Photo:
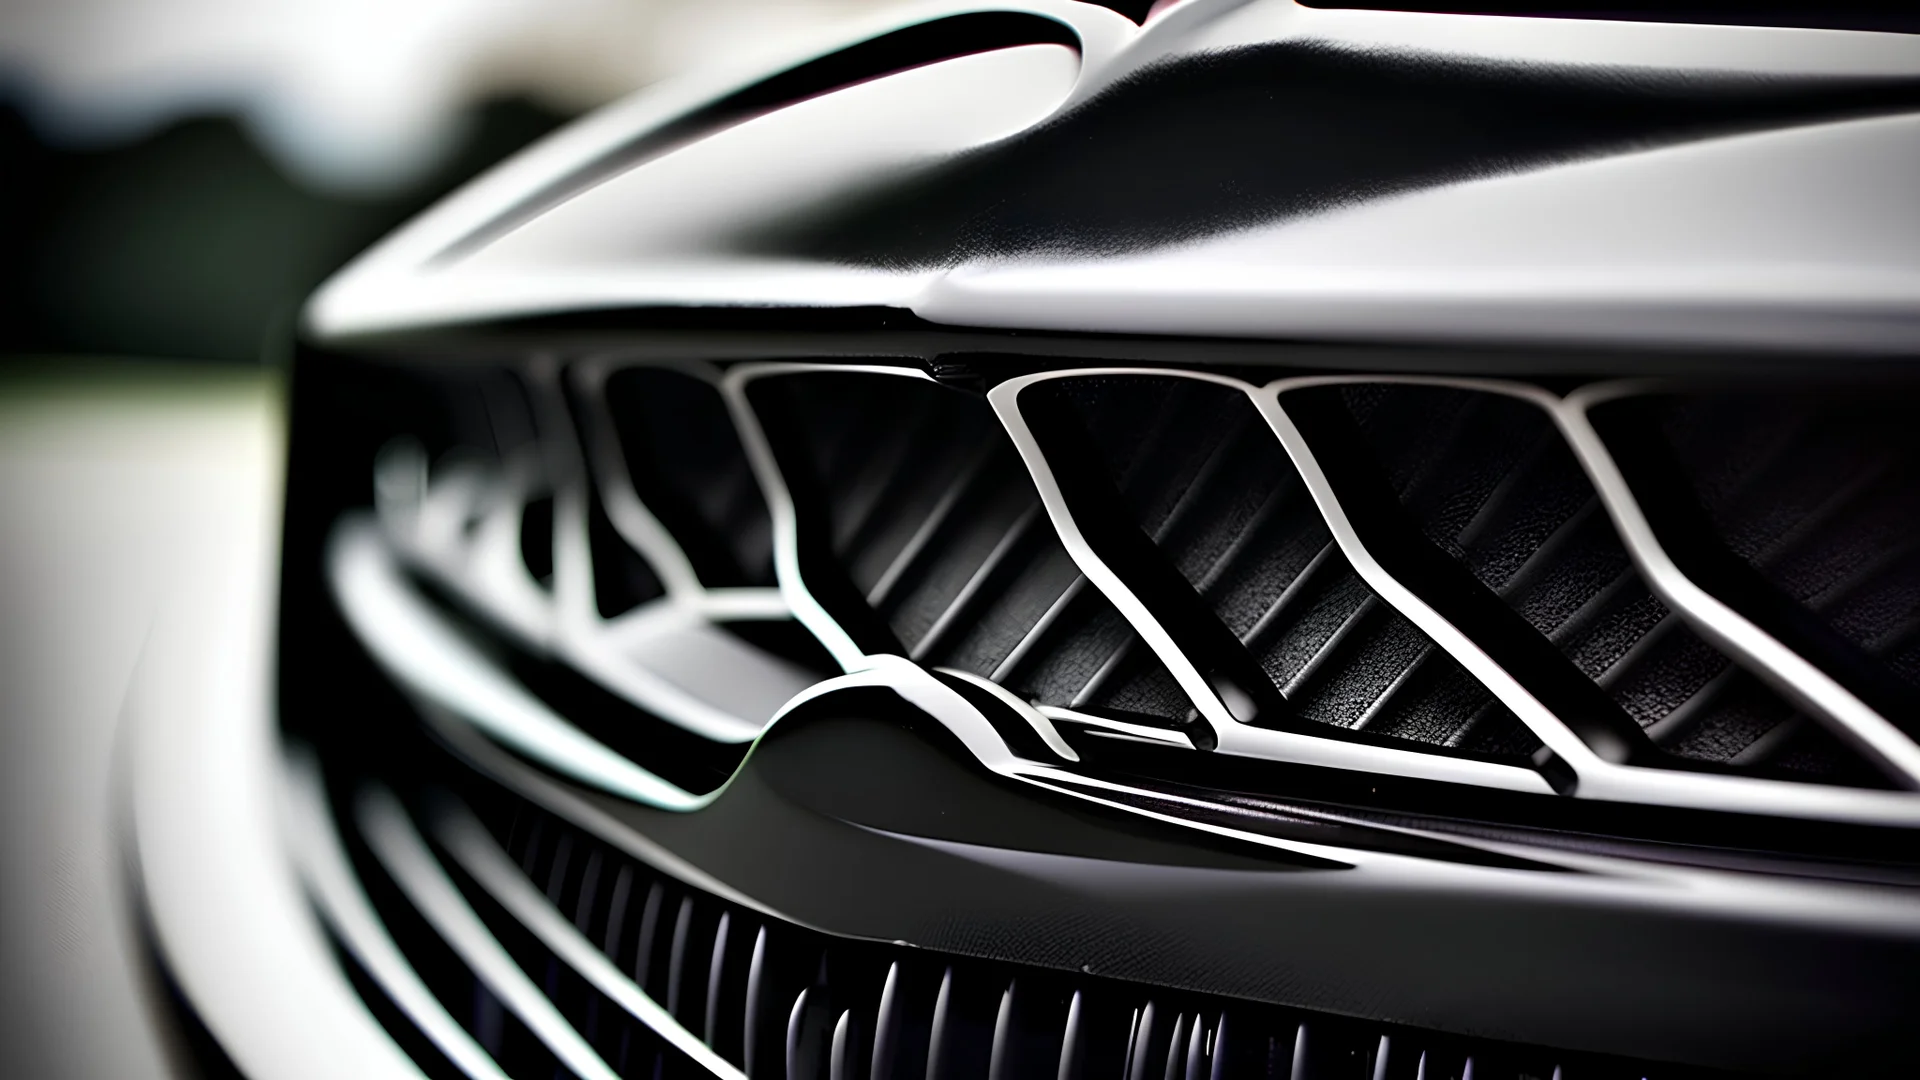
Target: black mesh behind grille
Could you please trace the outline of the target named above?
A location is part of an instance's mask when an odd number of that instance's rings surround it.
[[[1049,522],[1025,466],[984,399],[922,379],[889,375],[811,372],[756,380],[751,397],[777,446],[806,533],[827,541],[836,582],[809,576],[808,587],[856,601],[882,620],[903,653],[928,665],[953,667],[989,677],[1041,704],[1106,709],[1183,722],[1193,709],[1164,667],[1099,591],[1088,586]]]
[[[1700,396],[1659,401],[1659,428],[1721,540],[1772,584],[1911,687],[1920,688],[1920,434],[1907,395],[1816,394]]]
[[[1463,564],[1608,695],[1661,746],[1685,758],[1755,767],[1769,765],[1798,777],[1873,782],[1849,753],[1765,685],[1701,638],[1652,594],[1634,566],[1585,474],[1550,419],[1538,407],[1504,395],[1436,386],[1389,384],[1354,384],[1289,393],[1288,409],[1345,409],[1400,500],[1429,540]]]
[[[586,493],[588,550],[592,565],[596,609],[603,618],[612,618],[663,595],[664,589],[652,569],[617,531],[608,516],[597,490],[590,484]]]
[[[1273,434],[1242,392],[1197,380],[1131,376],[1070,379],[1036,388],[1056,410],[1039,423],[1076,422],[1131,520],[1257,662],[1295,718],[1428,744],[1510,755],[1528,755],[1539,746],[1518,720],[1418,629],[1371,591],[1336,546],[1307,490]]]
[[[770,525],[767,510],[726,405],[716,386],[690,374],[668,368],[636,367],[615,371],[605,382],[605,401],[636,495],[677,539],[704,585],[771,585],[774,581]]]

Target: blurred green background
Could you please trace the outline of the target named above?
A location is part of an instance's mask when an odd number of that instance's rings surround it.
[[[567,116],[524,98],[487,102],[476,108],[456,149],[420,178],[394,191],[340,192],[302,182],[264,152],[239,123],[228,117],[185,118],[129,143],[96,148],[49,146],[16,107],[0,106],[0,152],[10,193],[0,204],[6,311],[0,351],[15,358],[79,355],[254,363],[276,351],[302,298],[353,254],[475,172],[553,129]]]

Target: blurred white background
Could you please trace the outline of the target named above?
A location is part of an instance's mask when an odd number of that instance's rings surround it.
[[[765,48],[879,4],[877,0],[43,0],[15,0],[0,38],[0,60],[35,127],[50,140],[87,146],[150,134],[172,120],[211,113],[232,114],[281,163],[307,183],[344,190],[390,190],[420,180],[456,144],[471,107],[497,97],[524,96],[562,113],[577,113],[704,62]]]

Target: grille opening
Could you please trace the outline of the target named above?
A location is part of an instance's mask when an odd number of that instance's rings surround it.
[[[1108,709],[1158,724],[1185,722],[1193,708],[1171,676],[1104,596],[1087,584],[1051,526],[1023,463],[984,399],[922,379],[884,374],[816,372],[759,379],[751,397],[769,432],[794,495],[803,535],[814,534],[830,548],[835,579],[824,583],[830,593],[858,597],[864,611],[855,616],[882,619],[899,652],[930,666],[954,667],[987,677],[1040,704]]]
[[[1186,726],[1195,714],[1191,703],[1160,660],[1106,598],[1075,570],[1072,580],[1049,601],[1039,619],[990,676],[1035,703],[1161,726]]]
[[[550,495],[543,495],[528,501],[522,509],[519,530],[519,541],[522,558],[528,573],[544,587],[551,587],[554,573],[554,498]]]
[[[1920,439],[1911,428],[1911,388],[1833,389],[1811,386],[1763,392],[1697,392],[1612,402],[1594,410],[1595,421],[1637,491],[1665,546],[1687,571],[1773,635],[1822,667],[1909,734],[1920,731],[1920,545]]]
[[[351,864],[385,930],[438,1002],[510,1076],[572,1076],[528,1027],[499,1001],[425,918],[383,868],[357,829],[345,828],[338,833]],[[330,782],[329,793],[336,822],[353,821],[351,799],[342,788]]]
[[[1034,387],[1053,424],[1066,419],[1122,505],[1125,521],[1149,539],[1157,553],[1257,664],[1260,675],[1285,702],[1288,718],[1374,736],[1509,758],[1524,758],[1539,748],[1531,733],[1456,662],[1366,586],[1334,542],[1307,490],[1270,429],[1241,390],[1198,380],[1145,376],[1094,376],[1059,380]]]
[[[802,560],[808,587],[839,577],[857,608],[884,630],[871,639],[924,665],[977,673],[1038,704],[1190,732],[1198,715],[1177,681],[1063,547],[1010,440],[980,397],[901,369],[901,375],[832,371],[758,377],[747,386],[803,514],[814,517],[827,559]],[[1286,697],[1295,730],[1519,762],[1539,744],[1456,663],[1369,589],[1331,537],[1292,467],[1240,390],[1185,376],[1071,376],[1033,386],[1061,399],[1130,527],[1221,633],[1253,658],[1262,682]],[[1389,500],[1413,521],[1404,532],[1448,562],[1635,728],[1678,761],[1713,771],[1871,787],[1888,785],[1848,747],[1703,641],[1637,582],[1605,582],[1582,600],[1588,577],[1629,563],[1589,490],[1554,483],[1566,449],[1492,437],[1503,426],[1406,397],[1413,391],[1496,398],[1538,428],[1552,423],[1522,402],[1472,392],[1376,383],[1286,393],[1288,412],[1336,412],[1368,441],[1386,430],[1399,441],[1359,455],[1392,477]],[[1860,650],[1875,642],[1862,620],[1897,610],[1918,571],[1886,522],[1898,522],[1912,436],[1902,445],[1894,395],[1678,393],[1599,406],[1593,419],[1611,448],[1624,429],[1610,411],[1638,409],[1688,485],[1718,544],[1755,571],[1786,572],[1745,544],[1766,531],[1795,550],[1794,579],[1766,579],[1780,593],[1852,566],[1865,576],[1842,590],[1856,606],[1807,616]],[[424,407],[382,428],[417,429],[433,483],[464,468],[509,506],[543,490],[557,432],[536,431],[525,378],[511,372],[405,372]],[[634,439],[656,438],[640,415],[648,407],[681,424],[698,407],[751,497],[742,504],[770,535],[765,504],[710,369],[625,368],[604,378],[640,395],[620,410],[621,466]],[[594,476],[586,521],[599,612],[609,618],[658,595],[659,584],[612,524],[611,476]],[[643,731],[666,722],[588,703],[562,707],[572,722],[607,719],[599,737],[690,791],[708,790],[729,765],[665,760]],[[529,594],[466,589],[458,557],[415,562],[451,606],[501,646],[499,630],[526,632]],[[1858,498],[1811,525],[1782,524],[1779,505],[1708,505],[1739,473],[1788,466],[1808,471],[1745,481],[1790,500],[1858,481]],[[798,622],[758,619],[712,625],[825,676],[837,667]],[[486,518],[489,543],[519,525],[530,576],[551,566],[553,552],[538,550],[553,503],[538,498],[519,522],[507,511]],[[616,431],[581,379],[572,409],[585,441]],[[515,671],[555,702],[571,693],[509,649]],[[1590,612],[1578,635],[1537,620],[1583,604]],[[1440,608],[1423,579],[1381,559],[1389,573]],[[1212,654],[1176,635],[1180,671]],[[1151,591],[1135,590],[1157,622],[1173,622]],[[1871,552],[1827,551],[1858,533]],[[674,460],[667,480],[690,486],[695,475]],[[1132,586],[1135,567],[1095,551]],[[1542,549],[1554,554],[1560,575],[1537,574]],[[915,451],[916,437],[972,454]],[[1832,454],[1817,471],[1801,440]],[[710,535],[748,528],[714,517]],[[1486,635],[1441,611],[1476,644]],[[1445,418],[1481,443],[1454,432],[1431,433]],[[1436,471],[1460,480],[1457,491],[1431,480]],[[1857,559],[1825,569],[1820,557]],[[1650,501],[1629,468],[1635,498]],[[693,406],[662,404],[683,393]]]
[[[774,584],[771,529],[767,508],[724,401],[713,383],[673,368],[628,367],[609,374],[604,385],[605,406],[632,489],[646,507],[677,540],[701,582],[708,587]],[[594,406],[590,401],[581,410],[591,416]]]
[[[586,494],[588,548],[592,571],[596,609],[602,618],[615,618],[665,594],[658,578],[642,557],[629,546],[614,527],[596,490],[589,484]]]
[[[1760,680],[1709,644],[1655,597],[1638,573],[1584,472],[1547,414],[1532,404],[1499,394],[1438,386],[1362,383],[1293,392],[1284,398],[1288,410],[1336,410],[1346,413],[1402,505],[1426,539],[1463,566],[1606,694],[1658,746],[1684,760],[1732,766],[1787,778],[1877,786],[1875,773]]]
[[[982,402],[924,380],[905,376],[853,373],[809,373],[757,379],[750,394],[769,431],[787,434],[776,447],[781,469],[795,490],[796,512],[811,520],[850,589],[886,623],[905,651],[911,652],[929,633],[982,562],[1035,499],[1011,481],[1025,480]]]

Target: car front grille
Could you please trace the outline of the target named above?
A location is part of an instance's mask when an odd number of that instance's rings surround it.
[[[693,360],[536,366],[481,378],[480,444],[403,432],[407,479],[375,485],[414,493],[381,509],[387,532],[420,571],[467,608],[570,667],[583,622],[614,642],[618,622],[677,604],[740,645],[725,663],[678,648],[682,670],[763,662],[765,693],[713,723],[748,738],[786,693],[880,655],[991,681],[1053,723],[1235,755],[1631,802],[1882,821],[1906,819],[1919,749],[1899,729],[1913,695],[1900,673],[1916,640],[1900,532],[1902,462],[1875,459],[1825,524],[1806,501],[1853,458],[1775,448],[1755,469],[1796,469],[1783,479],[1754,478],[1715,453],[1752,445],[1782,420],[1631,386],[1587,407],[1533,384],[1378,376],[1311,377],[1264,385],[1209,371],[1055,367],[984,386],[977,373],[942,382],[905,363],[705,363]],[[487,528],[422,541],[427,504],[464,499],[518,528],[519,567],[478,564]],[[631,689],[652,675],[646,656],[605,643],[587,676],[672,724],[698,708]],[[1705,528],[1669,522],[1675,500],[1623,439],[1660,440],[1675,484],[1702,483]],[[1745,593],[1729,596],[1713,567],[1751,562],[1781,602],[1756,615]],[[1622,530],[1637,515],[1653,522],[1644,536]],[[1628,481],[1609,490],[1593,479],[1608,470]],[[1785,391],[1763,407],[1794,409]]]
[[[477,363],[341,356],[297,393],[289,567],[282,696],[286,728],[322,750],[356,877],[451,1023],[510,1075],[744,1075],[799,1080],[1450,1076],[1687,1075],[1657,1061],[1760,1068],[1752,1054],[1646,1027],[1651,1007],[1606,1005],[1601,1039],[1531,1004],[1502,920],[1563,961],[1542,1001],[1591,1001],[1589,971],[1640,970],[1660,943],[1747,948],[1751,922],[1676,910],[1668,880],[1714,896],[1728,873],[1755,884],[1752,910],[1833,923],[1794,889],[1866,904],[1849,890],[1912,885],[1912,718],[1905,444],[1888,433],[1908,389],[1467,378],[1133,365],[1016,357],[692,356],[683,342],[639,356],[542,353]],[[1251,843],[1284,865],[1238,900],[1186,881],[1208,903],[1299,902],[1367,971],[1349,975],[1295,930],[1235,929],[1265,961],[1242,972],[1209,926],[1184,924],[1165,952],[1113,941],[1125,964],[1105,969],[1101,944],[1047,923],[1092,901],[1019,895],[994,919],[929,917],[917,886],[875,888],[900,910],[837,915],[812,892],[710,852],[880,784],[841,759],[885,771],[905,760],[814,724],[864,716],[870,740],[928,719],[983,791],[1021,791],[1008,820],[1054,805],[1179,828],[1182,844]],[[361,783],[400,790],[425,846],[532,991],[502,986],[367,833]],[[1762,1015],[1857,1016],[1874,1054],[1897,1053],[1859,989],[1817,1005],[1794,996],[1831,966],[1785,951],[1739,995]],[[835,855],[842,870],[940,840],[941,795],[900,784],[875,822],[845,826],[879,846]],[[679,818],[732,822],[662,858],[643,839],[658,817],[607,826],[528,791],[541,783]],[[803,799],[723,812],[737,787],[771,783],[783,730],[832,781]],[[1406,889],[1445,909],[1459,887],[1491,904],[1456,943],[1452,927],[1347,917]],[[422,1024],[351,935],[335,927],[346,964],[395,1029]],[[396,718],[416,720],[488,780],[448,782],[444,751],[389,747]],[[1457,1008],[1432,957],[1470,943],[1491,966]],[[521,886],[475,872],[473,838],[444,792],[456,790]],[[1410,989],[1361,938],[1386,933],[1425,982]],[[1092,905],[1119,926],[1140,915],[1124,897]],[[1550,894],[1582,930],[1555,930]],[[1019,838],[996,837],[979,851],[1021,853]]]

